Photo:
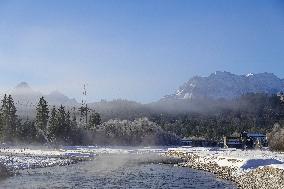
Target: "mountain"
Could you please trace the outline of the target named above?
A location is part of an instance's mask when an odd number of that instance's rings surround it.
[[[28,83],[24,82],[20,82],[11,92],[11,94],[14,100],[17,107],[22,108],[33,108],[38,102],[40,97],[44,96],[46,100],[47,100],[49,105],[59,105],[61,104],[67,106],[73,106],[78,104],[76,100],[68,98],[67,96],[63,94],[58,91],[54,91],[49,94],[44,94],[40,92],[36,91],[35,91],[30,87]]]
[[[35,104],[42,95],[40,92],[35,91],[25,82],[20,82],[11,92],[11,94],[17,106],[31,106]]]
[[[71,99],[65,95],[60,92],[56,90],[57,91],[54,91],[47,95],[44,95],[49,104],[56,105],[62,104],[65,105],[74,106],[78,104],[76,100],[73,98]]]
[[[279,78],[271,73],[264,73],[254,74],[250,73],[246,75],[236,75],[229,72],[223,71],[217,71],[207,77],[196,76],[192,78],[184,84],[173,94],[165,96],[161,101],[172,99],[195,99],[210,98],[217,99],[221,98],[230,99],[248,93],[259,93],[276,94],[276,93],[284,90],[284,80]]]

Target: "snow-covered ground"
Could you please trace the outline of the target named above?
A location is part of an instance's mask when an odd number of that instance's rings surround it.
[[[55,149],[51,149],[44,147],[4,147],[0,148],[0,162],[7,166],[10,169],[17,170],[22,169],[26,169],[42,167],[46,167],[58,165],[67,165],[75,162],[80,158],[92,158],[100,154],[132,154],[155,153],[165,153],[168,149],[159,147],[157,148],[144,147],[140,148],[128,147],[108,147],[86,146],[66,146],[61,148]]]
[[[278,152],[272,152],[267,149],[257,150],[250,150],[230,149],[214,148],[192,147],[181,147],[177,148],[169,148],[168,151],[175,151],[185,153],[192,153],[197,155],[200,157],[199,161],[206,163],[212,163],[212,162],[216,163],[221,167],[230,167],[236,170],[235,174],[243,174],[255,169],[263,167],[269,166],[277,168],[284,170],[284,153]]]

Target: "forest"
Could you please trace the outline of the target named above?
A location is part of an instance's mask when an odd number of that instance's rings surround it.
[[[182,137],[200,137],[212,140],[221,140],[223,136],[237,136],[244,131],[251,132],[266,133],[271,132],[276,123],[283,127],[284,125],[284,109],[283,96],[282,94],[276,95],[269,95],[262,93],[249,93],[236,98],[227,100],[223,99],[214,100],[212,99],[199,103],[203,106],[197,110],[191,110],[191,112],[183,113],[166,112],[153,114],[150,118],[150,120],[155,122],[160,125],[164,130],[173,132]]]
[[[236,136],[243,131],[251,132],[268,133],[272,131],[275,124],[278,124],[278,130],[283,128],[284,124],[284,111],[283,94],[273,95],[269,95],[262,93],[249,93],[234,99],[197,99],[193,101],[189,100],[179,100],[163,102],[161,101],[154,104],[142,105],[137,103],[124,101],[115,101],[115,108],[109,104],[104,110],[98,106],[98,112],[92,105],[83,104],[79,107],[73,107],[73,108],[61,106],[49,106],[47,101],[42,96],[39,100],[35,110],[35,116],[30,118],[26,118],[17,115],[17,110],[11,95],[5,95],[1,101],[0,116],[0,139],[2,143],[28,143],[51,144],[80,145],[175,145],[180,143],[180,139],[186,137],[192,137],[203,138],[208,140],[221,141],[223,136]]]
[[[1,102],[0,115],[0,139],[2,143],[17,144],[36,144],[67,145],[171,145],[180,143],[180,138],[176,135],[170,132],[165,131],[155,123],[150,121],[146,118],[142,118],[131,121],[114,119],[104,122],[102,122],[100,114],[93,109],[89,108],[86,104],[82,104],[82,106],[76,109],[75,107],[70,110],[63,106],[49,108],[48,103],[43,97],[40,98],[36,108],[36,114],[34,119],[28,119],[20,118],[17,114],[17,110],[11,95],[4,95],[4,96]]]

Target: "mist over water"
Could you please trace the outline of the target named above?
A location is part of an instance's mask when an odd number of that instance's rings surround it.
[[[237,188],[229,182],[217,179],[214,175],[200,171],[175,166],[167,164],[162,164],[157,162],[163,162],[163,159],[158,154],[118,154],[112,155],[111,154],[98,156],[93,160],[67,166],[42,168],[29,170],[21,170],[17,176],[11,177],[5,180],[0,181],[0,188],[181,188],[205,188]]]

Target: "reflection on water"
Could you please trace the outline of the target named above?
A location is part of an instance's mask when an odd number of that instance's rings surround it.
[[[158,156],[142,155],[106,155],[95,158],[95,160],[82,162],[81,163],[60,167],[51,167],[20,171],[20,175],[15,176],[2,181],[0,181],[0,188],[196,188],[200,189],[215,188],[235,188],[231,183],[217,179],[211,174],[186,168],[178,167],[170,165],[160,164],[154,164],[150,162],[156,162]]]

